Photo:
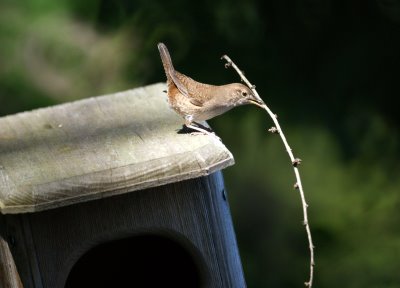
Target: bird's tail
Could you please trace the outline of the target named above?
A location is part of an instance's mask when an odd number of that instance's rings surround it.
[[[170,54],[165,44],[161,43],[158,43],[158,47],[163,65],[168,80],[172,80],[171,77],[174,73],[175,72],[170,55]]]

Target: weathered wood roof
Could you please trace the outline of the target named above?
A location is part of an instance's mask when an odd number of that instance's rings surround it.
[[[18,213],[38,211],[161,185],[205,175],[233,164],[233,156],[220,141],[206,135],[177,134],[182,125],[182,119],[168,107],[164,84],[155,84],[149,86],[109,95],[85,99],[79,101],[17,114],[0,118],[0,209],[2,213]]]

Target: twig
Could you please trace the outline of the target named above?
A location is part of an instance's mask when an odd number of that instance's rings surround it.
[[[272,119],[274,123],[275,127],[269,129],[270,132],[279,134],[288,154],[292,164],[297,182],[294,184],[294,188],[299,190],[303,209],[303,216],[304,218],[303,223],[305,227],[307,234],[309,246],[310,254],[310,271],[309,280],[303,284],[307,287],[311,288],[313,283],[314,269],[315,262],[314,261],[314,246],[312,240],[311,232],[308,220],[308,216],[307,211],[308,205],[306,202],[302,185],[299,171],[298,167],[301,163],[301,159],[295,158],[277,119],[277,115],[273,113],[269,108],[263,101],[255,89],[255,86],[250,83],[243,73],[230,58],[226,54],[220,59],[224,59],[228,62],[225,65],[226,68],[233,67],[239,75],[244,83],[251,89],[253,93],[263,104],[261,107],[266,110]]]

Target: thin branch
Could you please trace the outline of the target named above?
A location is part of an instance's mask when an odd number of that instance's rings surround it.
[[[220,59],[224,59],[228,62],[225,65],[226,68],[233,67],[239,75],[241,79],[252,91],[256,98],[263,103],[262,108],[265,109],[273,121],[275,126],[269,129],[270,132],[279,134],[291,161],[294,171],[297,183],[296,181],[294,187],[299,190],[303,209],[303,216],[304,218],[303,223],[305,227],[308,239],[310,254],[310,271],[309,280],[303,284],[307,287],[311,288],[313,283],[314,269],[315,264],[314,259],[314,246],[312,240],[311,232],[308,219],[308,215],[307,211],[308,205],[305,199],[303,188],[298,167],[301,163],[301,159],[294,157],[292,150],[289,145],[277,119],[277,115],[273,113],[260,97],[255,88],[255,86],[250,83],[243,73],[230,58],[226,54]]]

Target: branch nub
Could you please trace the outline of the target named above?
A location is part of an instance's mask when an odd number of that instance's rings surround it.
[[[293,167],[297,167],[301,164],[302,160],[299,158],[295,158],[293,162],[292,160],[292,163]]]
[[[271,133],[275,134],[279,134],[279,130],[275,127],[274,126],[270,128],[267,130]]]

